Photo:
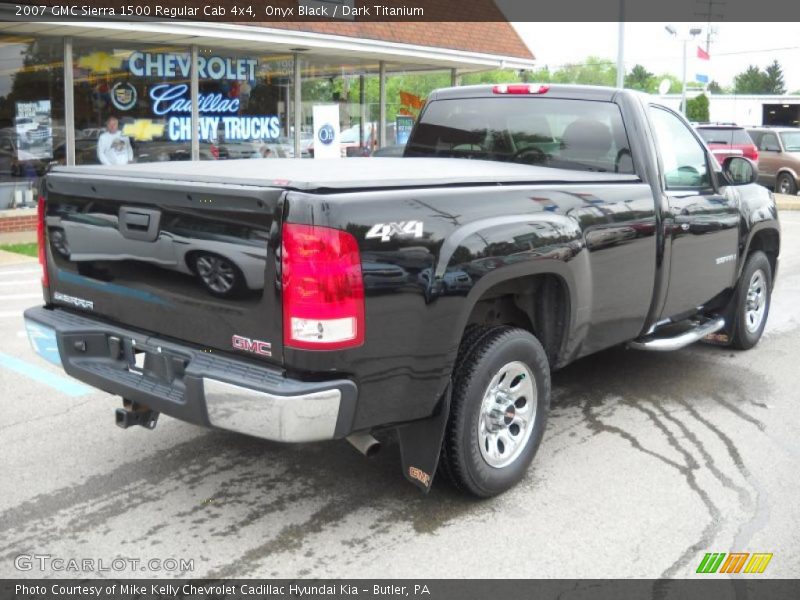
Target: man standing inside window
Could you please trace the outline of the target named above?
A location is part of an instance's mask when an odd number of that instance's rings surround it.
[[[116,117],[112,116],[108,118],[106,125],[106,131],[99,136],[97,147],[97,155],[100,163],[107,165],[122,165],[127,164],[133,160],[133,151],[128,137],[122,135],[119,129],[119,123]]]

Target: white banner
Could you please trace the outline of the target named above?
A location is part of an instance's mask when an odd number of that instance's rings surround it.
[[[313,140],[314,158],[341,158],[340,141],[339,112],[339,104],[328,104],[326,105],[313,105],[313,122],[314,136]]]

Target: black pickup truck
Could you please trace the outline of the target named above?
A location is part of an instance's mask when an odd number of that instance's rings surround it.
[[[523,477],[543,436],[550,399],[550,372],[588,354],[623,343],[642,350],[675,350],[702,338],[744,350],[757,344],[767,319],[780,246],[778,216],[771,192],[755,184],[756,166],[739,156],[720,165],[684,118],[640,93],[603,88],[517,84],[444,89],[430,95],[401,158],[356,158],[344,160],[255,160],[103,167],[60,167],[46,177],[40,208],[40,245],[45,303],[24,313],[33,349],[77,379],[123,398],[116,424],[154,427],[160,412],[193,423],[285,442],[306,442],[346,438],[367,455],[376,449],[375,432],[396,430],[406,478],[427,491],[438,468],[465,492],[484,497],[503,492]]]

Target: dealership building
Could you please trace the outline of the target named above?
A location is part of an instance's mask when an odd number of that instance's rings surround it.
[[[763,125],[796,127],[800,126],[800,95],[765,95],[709,94],[709,121],[717,123],[729,123],[745,126],[759,126]],[[680,94],[670,94],[659,97],[662,103],[678,111],[682,100]],[[690,91],[687,95],[688,99],[697,96],[700,92]]]
[[[508,22],[282,22],[254,26],[235,23],[122,21],[110,21],[0,22],[0,231],[29,229],[33,223],[31,211],[41,176],[54,164],[89,164],[99,162],[98,144],[112,116],[129,147],[118,153],[135,162],[307,156],[315,155],[315,114],[324,107],[337,132],[341,156],[366,155],[381,147],[402,143],[426,95],[434,88],[458,83],[463,74],[496,69],[528,70],[534,67],[533,55]]]

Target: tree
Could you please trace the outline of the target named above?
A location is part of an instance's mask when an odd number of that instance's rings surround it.
[[[705,94],[701,94],[696,97],[687,100],[687,117],[690,121],[699,122],[709,122],[709,99]]]
[[[769,85],[767,79],[767,75],[756,66],[751,65],[745,70],[734,77],[734,89],[737,94],[761,94],[768,93]]]
[[[640,64],[636,64],[626,76],[624,86],[627,88],[647,92],[654,92],[657,87],[657,81],[654,74],[646,70],[646,68]]]
[[[548,66],[545,66],[536,70],[523,73],[522,78],[524,82],[539,83],[548,83],[552,81],[552,74]]]
[[[582,63],[568,64],[557,70],[553,75],[553,82],[558,83],[567,83],[591,85],[614,86],[616,81],[616,65],[611,61],[594,56],[590,56]]]
[[[765,79],[768,89],[766,93],[775,94],[784,94],[786,91],[783,75],[782,68],[778,61],[774,60],[764,71]]]
[[[725,94],[729,92],[719,84],[716,80],[712,80],[708,85],[708,92],[712,94]]]

